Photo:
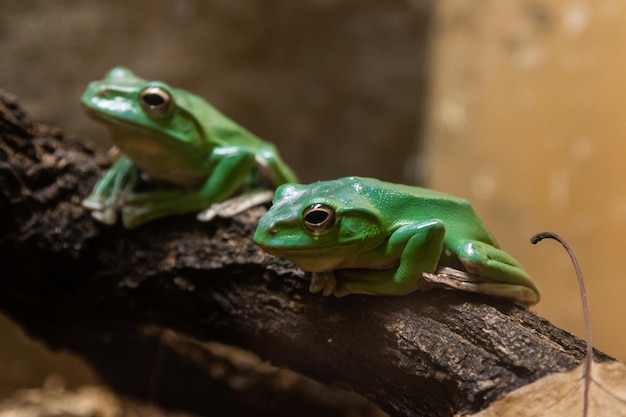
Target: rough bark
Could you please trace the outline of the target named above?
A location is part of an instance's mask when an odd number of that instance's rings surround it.
[[[573,369],[584,355],[584,342],[531,312],[496,299],[451,291],[437,290],[400,297],[349,296],[338,300],[308,293],[308,276],[290,263],[265,254],[250,241],[257,220],[265,209],[255,209],[231,219],[199,224],[193,215],[176,216],[158,220],[131,231],[96,223],[79,204],[103,170],[104,159],[77,139],[68,139],[57,130],[29,121],[9,94],[0,95],[0,308],[32,334],[52,347],[68,349],[85,357],[118,392],[155,399],[169,406],[205,414],[212,412],[208,398],[227,394],[215,390],[215,368],[210,365],[216,349],[210,340],[241,346],[274,363],[328,384],[337,384],[367,396],[392,416],[446,416],[481,409],[504,393],[551,373]],[[598,360],[610,359],[598,353]]]

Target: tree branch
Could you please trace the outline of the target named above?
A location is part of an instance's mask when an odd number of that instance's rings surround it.
[[[338,300],[308,293],[309,277],[290,263],[265,254],[250,241],[256,222],[265,209],[255,209],[229,220],[198,223],[194,215],[176,216],[158,220],[131,231],[99,224],[79,205],[103,170],[104,159],[81,142],[64,137],[58,130],[30,122],[9,94],[0,95],[0,260],[3,270],[0,276],[0,308],[32,334],[54,347],[72,350],[85,357],[116,390],[145,398],[156,398],[164,404],[203,413],[207,413],[207,390],[213,379],[207,357],[215,350],[209,340],[239,345],[278,365],[286,367],[325,383],[339,384],[367,396],[392,416],[447,416],[481,409],[504,393],[551,373],[570,370],[580,363],[585,351],[583,342],[531,312],[496,299],[450,291],[437,290],[400,297],[349,296]],[[598,360],[611,359],[599,353]]]

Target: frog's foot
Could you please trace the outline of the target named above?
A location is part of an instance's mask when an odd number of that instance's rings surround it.
[[[125,203],[127,199],[125,191],[117,191],[107,194],[93,192],[88,196],[82,200],[81,205],[86,208],[91,210],[102,211],[108,209],[120,209]]]
[[[137,168],[128,157],[122,155],[107,171],[104,175],[95,185],[91,193],[82,202],[82,206],[92,211],[92,216],[97,220],[107,224],[114,224],[117,219],[117,214],[124,205],[129,196],[136,185],[139,172]]]
[[[322,291],[323,296],[329,296],[335,293],[337,287],[337,283],[335,275],[332,271],[317,273],[313,273],[312,279],[309,288],[309,292],[316,293]]]
[[[197,215],[197,219],[204,222],[212,220],[216,217],[229,218],[241,213],[253,207],[271,202],[274,194],[274,192],[270,190],[258,190],[249,192],[243,194],[229,199],[222,202],[213,204],[208,208],[202,211]]]
[[[483,293],[515,299],[517,304],[529,306],[537,303],[540,298],[539,291],[534,283],[518,262],[507,253],[498,248],[483,242],[470,240],[463,243],[459,248],[458,256],[465,270],[470,274],[481,277],[484,282],[479,285]]]
[[[436,288],[452,289],[484,294],[513,300],[517,304],[525,307],[537,303],[537,294],[531,289],[523,286],[500,283],[485,280],[483,277],[463,271],[448,267],[440,267],[433,273],[423,273],[422,276],[424,282],[420,287],[421,291]]]
[[[109,225],[113,225],[117,222],[118,214],[118,210],[114,208],[110,207],[104,207],[101,209],[91,211],[91,216],[98,221],[105,224]]]
[[[98,193],[93,193],[91,194],[81,202],[82,206],[90,210],[92,217],[100,222],[108,225],[112,225],[116,223],[118,216],[118,214],[123,206],[126,199],[126,193],[122,192],[117,192],[108,196]]]
[[[87,198],[83,199],[81,203],[83,207],[84,207],[90,210],[101,210],[105,208],[106,197],[101,194],[97,194],[91,193]]]

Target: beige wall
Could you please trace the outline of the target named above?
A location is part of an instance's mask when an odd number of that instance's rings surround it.
[[[626,314],[626,277],[624,273],[626,228],[626,76],[626,3],[621,0],[587,1],[467,1],[446,0],[437,2],[436,23],[433,28],[430,101],[426,134],[428,153],[424,169],[429,186],[469,198],[495,233],[503,247],[520,260],[542,288],[543,299],[535,310],[560,326],[582,336],[583,330],[579,297],[574,271],[566,254],[557,243],[543,242],[537,246],[530,245],[529,239],[534,233],[547,230],[559,233],[574,247],[585,275],[590,304],[595,346],[621,359],[626,359],[626,334],[622,320]]]

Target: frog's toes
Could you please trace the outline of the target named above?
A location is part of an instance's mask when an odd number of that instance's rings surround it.
[[[105,207],[100,210],[96,210],[91,213],[92,217],[100,222],[108,225],[112,225],[116,223],[117,219],[117,211],[110,207]]]
[[[336,279],[332,271],[328,272],[318,273],[313,273],[312,279],[309,288],[309,292],[316,293],[322,291],[323,296],[330,296],[335,292],[336,288]]]
[[[325,287],[324,286],[323,295],[326,297],[330,296],[336,292],[336,280],[333,274],[332,279],[328,280]]]
[[[319,292],[323,290],[325,286],[325,278],[324,274],[318,273],[313,273],[311,281],[309,286],[309,290],[311,293],[315,293]]]
[[[83,199],[81,203],[83,207],[92,210],[102,210],[105,206],[106,198],[101,194],[90,194],[87,198]]]

